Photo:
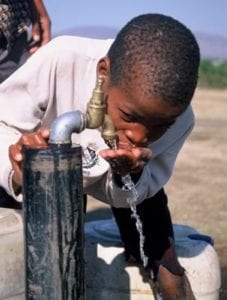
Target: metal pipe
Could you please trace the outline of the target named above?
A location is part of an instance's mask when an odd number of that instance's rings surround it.
[[[83,208],[82,171],[81,146],[75,147],[50,147],[37,149],[23,148],[23,182],[25,229],[25,259],[26,281],[26,300],[48,300],[52,299],[61,300],[81,300],[85,299],[84,283],[84,273]]]
[[[75,111],[71,112],[67,112],[61,115],[53,121],[50,131],[49,144],[71,144],[71,136],[73,132],[78,133],[85,129],[86,125],[86,115],[79,111]]]

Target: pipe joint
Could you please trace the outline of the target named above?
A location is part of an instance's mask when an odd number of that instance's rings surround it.
[[[79,133],[85,129],[86,125],[86,115],[79,111],[74,111],[72,112],[67,112],[61,115],[53,121],[52,125],[51,125],[49,141],[50,144],[71,144],[71,136],[73,132],[78,133]]]

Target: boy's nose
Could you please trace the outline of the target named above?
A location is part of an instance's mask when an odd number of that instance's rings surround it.
[[[143,146],[147,145],[148,141],[147,136],[147,130],[145,128],[139,127],[132,130],[127,130],[126,129],[125,134],[127,138],[130,142],[130,143],[135,145],[138,146]]]

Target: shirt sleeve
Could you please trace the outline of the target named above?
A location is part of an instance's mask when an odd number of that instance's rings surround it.
[[[0,173],[0,185],[6,190],[8,194],[16,198],[16,197],[12,188],[12,169],[8,150],[10,145],[17,142],[23,132],[31,132],[38,128],[42,125],[42,120],[45,114],[49,102],[52,97],[50,93],[51,87],[48,83],[54,82],[50,80],[51,76],[51,69],[50,64],[53,64],[53,59],[47,59],[51,52],[48,47],[44,47],[36,53],[22,66],[0,85],[0,104],[1,108],[0,113],[0,164],[1,168]],[[47,60],[46,64],[42,63]]]
[[[0,163],[1,167],[0,178],[0,186],[1,186],[6,190],[8,194],[12,194],[12,192],[11,187],[12,187],[11,183],[12,171],[12,167],[9,158],[8,149],[9,145],[13,144],[19,139],[21,135],[19,131],[13,128],[7,127],[4,123],[0,122],[0,136],[1,140],[0,151]]]

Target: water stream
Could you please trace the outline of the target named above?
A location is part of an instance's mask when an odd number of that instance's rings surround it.
[[[132,214],[131,212],[131,217],[135,220],[135,224],[137,231],[139,234],[139,239],[140,255],[142,263],[144,268],[146,268],[148,263],[148,258],[145,253],[144,251],[144,247],[145,237],[143,233],[143,225],[139,215],[138,216],[136,204],[137,203],[138,195],[135,185],[130,175],[131,174],[127,174],[123,176],[122,176],[121,180],[123,185],[122,189],[126,190],[130,190],[132,192],[132,196],[127,198],[126,200],[130,207]],[[163,299],[156,281],[154,281],[153,272],[154,271],[150,270],[150,279],[152,280],[153,284],[151,284],[151,289],[152,289],[155,300],[163,300]],[[117,149],[117,141],[115,140],[111,140],[109,141],[108,142],[108,146],[112,149]]]
[[[147,265],[148,261],[148,257],[145,255],[144,250],[144,244],[145,238],[143,232],[143,225],[139,216],[137,212],[136,203],[138,196],[134,183],[131,178],[130,174],[126,174],[128,175],[122,176],[123,189],[124,189],[132,191],[132,197],[128,197],[126,200],[128,203],[132,212],[131,217],[136,220],[135,221],[136,228],[139,234],[139,241],[140,251],[140,255],[143,265],[144,269]]]
[[[128,174],[121,177],[123,187],[121,188],[125,190],[129,190],[132,192],[132,196],[127,198],[126,200],[128,203],[132,212],[131,217],[136,220],[135,221],[135,225],[139,235],[140,256],[143,264],[144,269],[147,265],[148,261],[148,257],[145,255],[144,250],[144,244],[145,238],[143,232],[143,225],[141,221],[140,217],[137,212],[136,204],[138,197],[134,182],[132,180],[130,174]],[[116,140],[110,140],[112,141],[108,141],[108,146],[109,145],[111,149],[117,149],[117,144]]]
[[[135,223],[138,233],[139,233],[140,255],[143,265],[144,268],[146,268],[148,263],[148,257],[145,255],[144,250],[144,245],[145,237],[143,233],[143,225],[139,216],[137,212],[136,203],[138,196],[135,186],[135,185],[131,178],[130,174],[126,174],[128,175],[122,176],[123,189],[129,190],[132,191],[132,197],[130,197],[126,199],[129,205],[132,212],[131,216],[135,219]],[[152,280],[152,284],[150,281],[152,292],[153,290],[153,295],[155,300],[163,300],[162,293],[161,295],[157,281],[155,280],[154,279],[152,270],[150,270],[150,279]]]

